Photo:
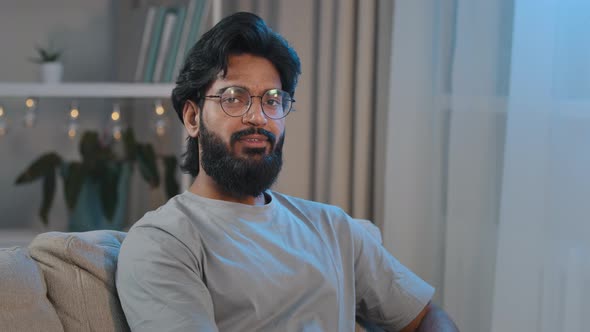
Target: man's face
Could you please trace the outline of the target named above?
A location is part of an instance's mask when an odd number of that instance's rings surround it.
[[[225,192],[237,196],[257,196],[272,185],[277,177],[282,165],[282,147],[284,139],[284,119],[276,120],[268,118],[263,114],[259,98],[253,98],[251,108],[243,117],[231,117],[222,110],[218,98],[207,98],[199,115],[199,142],[201,153],[201,164],[203,169]],[[206,95],[219,95],[226,87],[237,86],[247,89],[253,97],[261,95],[267,90],[282,87],[279,74],[271,62],[263,58],[245,54],[229,57],[228,69],[225,77],[219,77],[208,90]]]

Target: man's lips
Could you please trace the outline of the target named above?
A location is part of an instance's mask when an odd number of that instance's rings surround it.
[[[245,135],[240,138],[239,141],[243,144],[250,147],[264,147],[266,146],[268,142],[268,138],[266,136],[262,135]]]
[[[266,148],[267,144],[270,144],[271,149],[274,148],[275,140],[275,135],[269,131],[262,128],[249,128],[232,134],[230,141],[232,146],[238,142],[242,145],[252,148]]]

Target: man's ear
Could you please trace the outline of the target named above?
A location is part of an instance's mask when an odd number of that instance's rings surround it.
[[[184,105],[183,112],[183,117],[184,125],[190,137],[197,137],[199,133],[200,110],[196,103],[191,100],[187,100]]]

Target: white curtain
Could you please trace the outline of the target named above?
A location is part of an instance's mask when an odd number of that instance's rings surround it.
[[[534,2],[516,2],[515,8],[510,97],[509,102],[497,263],[496,267],[492,330],[588,332],[587,317],[590,313],[590,240],[590,106],[590,2],[579,0],[547,0]]]
[[[590,294],[590,204],[585,203],[590,194],[590,3],[581,1],[446,0],[437,2],[395,1],[388,122],[383,219],[378,221],[382,226],[386,247],[403,262],[437,288],[436,301],[449,311],[462,331],[582,331],[581,318],[590,313],[586,299]]]
[[[489,331],[491,320],[495,255],[506,115],[506,102],[511,30],[512,6],[510,1],[479,1],[395,2],[392,53],[391,86],[386,155],[385,206],[382,224],[386,247],[404,263],[437,288],[435,301],[449,311],[463,331]]]

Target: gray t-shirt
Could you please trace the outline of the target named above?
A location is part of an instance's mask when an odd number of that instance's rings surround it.
[[[270,202],[261,207],[204,198],[187,191],[173,198],[157,210],[148,213],[132,227],[122,245],[117,269],[117,289],[129,326],[136,331],[354,331],[355,314],[388,330],[399,330],[413,320],[433,296],[434,289],[398,262],[359,224],[337,207],[296,198],[269,191]]]

